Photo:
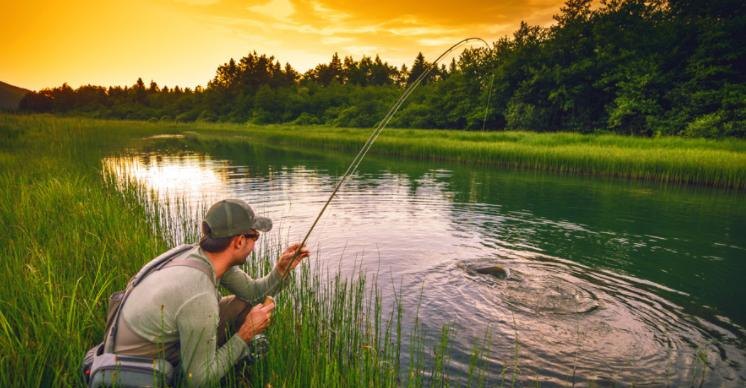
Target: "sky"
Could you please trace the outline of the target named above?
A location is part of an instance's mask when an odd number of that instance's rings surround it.
[[[522,20],[532,25],[549,26],[562,6],[563,0],[408,1],[279,0],[46,0],[3,1],[0,6],[0,81],[33,90],[57,86],[65,82],[74,88],[84,84],[105,85],[132,85],[139,76],[147,83],[153,80],[160,85],[190,87],[205,85],[213,77],[218,66],[232,58],[239,59],[252,51],[275,56],[282,64],[289,62],[296,70],[305,71],[320,63],[328,63],[334,52],[359,60],[362,55],[380,55],[382,59],[397,67],[404,63],[410,66],[419,51],[431,60],[453,44],[466,37],[480,37],[491,43],[514,32]]]

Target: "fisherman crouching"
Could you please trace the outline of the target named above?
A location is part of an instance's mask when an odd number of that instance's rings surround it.
[[[287,276],[310,252],[296,244],[290,245],[281,255],[272,271],[264,278],[254,279],[238,267],[246,262],[261,233],[269,231],[273,225],[270,219],[256,216],[250,206],[242,200],[220,200],[209,209],[203,221],[199,244],[180,246],[165,253],[144,266],[130,282],[126,290],[112,296],[105,340],[87,353],[83,366],[84,377],[90,386],[174,385],[199,386],[215,384],[235,365],[249,356],[253,339],[270,325],[275,304],[270,297],[281,289]],[[217,286],[226,288],[233,295],[222,297]],[[141,365],[150,365],[150,370],[140,373]]]

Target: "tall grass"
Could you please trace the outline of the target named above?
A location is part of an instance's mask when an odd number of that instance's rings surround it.
[[[48,119],[41,117],[19,119],[5,115],[0,121],[0,150],[6,156],[0,160],[0,242],[2,254],[0,293],[0,380],[1,386],[70,386],[80,384],[77,375],[82,352],[102,336],[105,301],[110,292],[122,287],[127,279],[146,259],[166,248],[163,238],[154,233],[142,208],[130,192],[120,193],[100,179],[97,168],[100,153],[126,144],[128,138],[143,133],[137,129],[125,132],[113,127],[98,134],[98,126],[89,121]]]
[[[0,274],[0,386],[80,386],[79,367],[83,352],[102,338],[107,295],[123,287],[141,265],[180,239],[193,239],[195,229],[184,225],[193,215],[158,210],[165,206],[185,207],[179,204],[154,204],[149,193],[136,186],[118,183],[101,170],[101,157],[137,144],[137,139],[164,129],[150,124],[36,117],[0,116],[0,247],[3,254]],[[404,313],[398,302],[391,311],[384,312],[376,280],[362,275],[350,279],[306,265],[298,272],[280,297],[274,323],[268,331],[272,349],[264,360],[227,377],[221,384],[231,386],[397,386],[448,385],[445,374],[447,330],[435,351],[438,362],[431,371],[425,369],[417,324],[414,333],[403,333],[401,321]],[[279,241],[265,241],[269,248],[257,254],[246,270],[256,274],[267,273],[280,248]],[[412,334],[416,360],[401,378],[402,338]]]

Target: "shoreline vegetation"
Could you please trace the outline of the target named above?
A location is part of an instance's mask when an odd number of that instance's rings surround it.
[[[392,129],[386,128],[369,152],[373,155],[491,167],[506,169],[549,172],[564,175],[597,176],[678,184],[688,184],[741,190],[746,188],[746,141],[738,139],[711,140],[674,137],[644,138],[608,134],[540,133],[522,131],[482,132],[446,130]],[[245,142],[256,142],[272,146],[311,147],[328,151],[357,152],[370,134],[371,129],[364,129],[275,125],[267,126],[201,123],[192,125],[194,129],[184,131],[188,140],[196,142],[240,143]]]
[[[545,172],[560,175],[600,177],[657,182],[664,184],[702,186],[736,190],[746,190],[746,140],[733,138],[719,139],[694,139],[670,136],[647,138],[611,134],[541,133],[522,131],[475,131],[407,129],[385,128],[369,153],[375,156],[452,163],[469,166],[495,167],[500,169]],[[323,126],[265,125],[196,122],[192,123],[109,120],[41,115],[0,115],[0,121],[9,121],[24,125],[36,121],[49,123],[44,125],[77,125],[98,127],[97,135],[115,128],[122,131],[135,128],[154,134],[180,134],[197,149],[212,145],[223,147],[239,147],[243,144],[257,143],[268,146],[327,152],[356,153],[371,133],[371,129],[351,128],[338,128]]]

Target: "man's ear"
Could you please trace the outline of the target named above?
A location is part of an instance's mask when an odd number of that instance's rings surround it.
[[[242,240],[241,235],[237,235],[236,237],[235,235],[231,241],[231,246],[235,249],[240,249],[242,246]]]

